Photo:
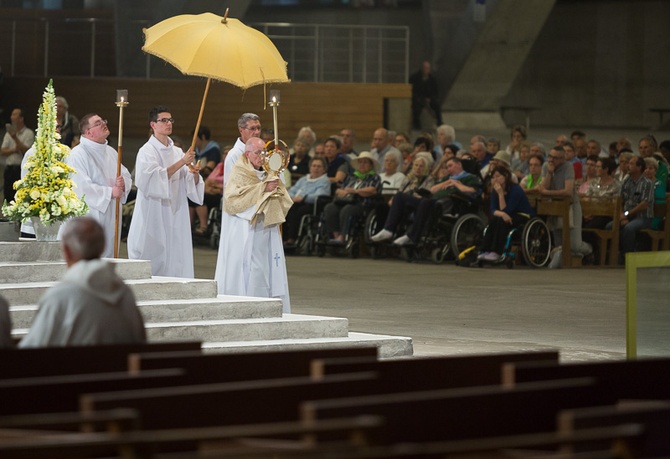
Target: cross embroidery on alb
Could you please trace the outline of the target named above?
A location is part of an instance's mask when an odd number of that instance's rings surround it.
[[[276,267],[278,267],[278,262],[280,258],[281,257],[277,254],[279,253],[276,253],[274,258],[276,262]]]

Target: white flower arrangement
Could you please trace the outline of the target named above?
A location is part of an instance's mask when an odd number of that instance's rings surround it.
[[[56,221],[62,221],[72,217],[86,214],[89,209],[84,200],[79,198],[72,190],[75,186],[69,175],[77,172],[64,162],[70,151],[68,147],[60,143],[60,134],[56,132],[56,105],[55,96],[51,79],[44,92],[43,99],[38,111],[38,123],[35,142],[32,147],[33,153],[28,157],[24,167],[28,171],[23,178],[15,182],[13,186],[16,191],[14,200],[8,204],[6,200],[2,207],[3,215],[10,220],[25,222],[32,217],[38,217],[46,225]]]

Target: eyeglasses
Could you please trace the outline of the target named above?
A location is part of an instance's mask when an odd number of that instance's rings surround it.
[[[549,155],[548,159],[561,159],[561,156],[557,155]]]
[[[99,127],[103,125],[107,125],[107,120],[103,120],[101,119],[100,121],[93,125],[88,128],[89,130],[92,129]]]
[[[260,131],[261,131],[261,127],[259,126],[255,126],[253,127],[245,127],[242,129],[248,130],[253,132]]]
[[[168,123],[174,124],[175,121],[174,118],[159,118],[161,119],[157,119],[156,122],[164,123]]]

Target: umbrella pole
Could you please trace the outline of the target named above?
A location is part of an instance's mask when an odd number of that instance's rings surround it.
[[[208,78],[202,101],[200,110],[191,145],[190,150],[194,150],[199,128],[201,123],[202,118],[204,111],[205,104],[207,97],[211,81],[211,78]]]
[[[116,177],[121,176],[122,152],[123,126],[123,112],[124,108],[127,104],[127,94],[124,100],[123,96],[116,104],[119,108],[119,125],[118,142],[117,165],[117,170]],[[113,257],[118,259],[119,243],[119,226],[121,202],[120,197],[115,199],[115,207],[116,205],[115,214],[114,239],[114,244]]]

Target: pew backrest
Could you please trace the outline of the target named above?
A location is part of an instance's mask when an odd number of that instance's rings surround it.
[[[173,342],[155,342],[140,344],[126,344],[83,346],[38,348],[14,349],[0,349],[0,379],[27,377],[123,371],[128,371],[128,354],[141,352],[146,353],[177,351],[184,351],[201,352],[201,341],[175,341]]]

